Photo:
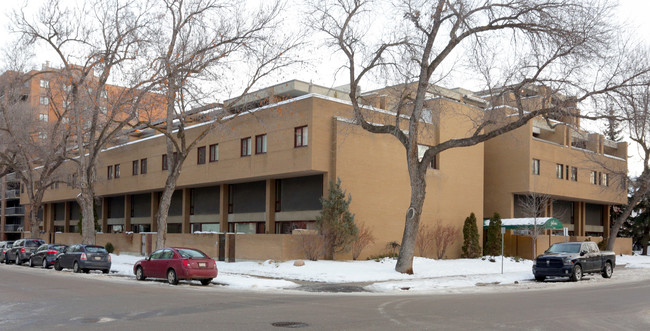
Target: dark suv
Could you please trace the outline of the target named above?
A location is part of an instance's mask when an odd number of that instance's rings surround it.
[[[54,263],[55,270],[59,271],[66,267],[77,273],[82,272],[87,273],[91,270],[100,270],[104,273],[108,273],[111,266],[111,259],[109,254],[103,246],[78,244],[68,246],[62,253],[58,255]]]
[[[14,241],[0,241],[0,263],[4,263],[5,261],[5,257],[6,253],[13,245]]]
[[[15,241],[11,249],[7,250],[5,258],[6,262],[13,262],[18,265],[19,265],[28,260],[33,252],[36,251],[37,248],[45,243],[42,239],[20,239]]]

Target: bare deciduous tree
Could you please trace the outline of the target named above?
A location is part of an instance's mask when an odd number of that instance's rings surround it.
[[[245,110],[237,107],[241,97],[234,98],[230,105],[222,105],[214,99],[215,92],[222,92],[229,86],[229,77],[236,76],[246,80],[241,95],[245,94],[261,79],[295,61],[289,57],[289,52],[300,44],[299,37],[281,38],[278,29],[278,18],[283,9],[279,1],[266,2],[256,11],[247,10],[246,4],[223,0],[164,0],[155,13],[157,20],[151,32],[152,46],[149,52],[152,75],[155,82],[155,89],[165,98],[165,125],[161,126],[150,123],[141,123],[165,135],[168,164],[168,174],[155,217],[158,231],[156,246],[160,248],[165,246],[167,227],[167,216],[172,197],[183,164],[190,152],[206,135],[232,116],[227,116]],[[199,110],[205,111],[213,109],[211,121],[196,129],[198,133],[188,136],[186,129],[191,116]],[[220,111],[222,106],[229,111]]]
[[[552,201],[552,197],[547,194],[536,192],[532,192],[520,196],[519,205],[523,214],[527,217],[533,218],[533,225],[530,230],[530,234],[532,239],[532,256],[537,257],[537,238],[544,230],[538,226],[538,218],[543,216],[547,207]]]
[[[630,67],[621,65],[618,49],[611,47],[617,40],[611,20],[612,5],[595,1],[513,0],[472,2],[461,0],[431,1],[411,1],[321,0],[312,5],[311,21],[314,28],[327,36],[329,45],[343,53],[346,60],[344,68],[349,71],[349,94],[357,123],[369,132],[394,136],[405,148],[411,191],[410,204],[406,212],[404,232],[396,271],[413,274],[413,256],[426,189],[425,174],[435,156],[446,150],[475,145],[518,128],[537,117],[564,118],[577,115],[574,105],[596,94],[609,92],[629,83],[631,77],[639,75],[638,71],[626,71]],[[439,141],[420,153],[420,138],[428,128],[445,126],[434,119],[430,127],[423,123],[429,113],[443,111],[427,100],[437,93],[433,83],[461,69],[470,68],[487,92],[488,100],[497,104],[502,96],[511,98],[511,108],[487,107],[473,116],[474,128],[466,134]],[[396,101],[391,103],[390,110],[396,115],[390,120],[379,122],[369,119],[363,109],[360,84],[373,74],[395,84]],[[548,97],[539,107],[529,108],[524,104],[525,88],[533,83],[544,88]],[[383,27],[380,34],[370,33],[371,18],[383,16],[386,20],[374,23]],[[558,100],[552,96],[559,92],[573,97]],[[461,59],[467,59],[467,66],[460,66]],[[463,51],[466,56],[453,56]]]
[[[437,254],[437,258],[440,259],[444,258],[448,247],[452,245],[459,239],[461,231],[460,228],[454,226],[449,224],[447,225],[443,225],[438,222],[433,226],[432,232],[431,230],[434,240]]]
[[[416,243],[420,257],[426,257],[427,252],[433,247],[434,243],[433,229],[427,224],[421,224],[418,230],[417,239]]]
[[[360,222],[356,224],[358,230],[356,239],[353,241],[351,251],[353,260],[357,260],[357,259],[362,251],[364,249],[370,244],[375,242],[375,238],[371,230],[364,222]]]
[[[146,90],[139,89],[144,86],[136,67],[132,66],[142,46],[143,29],[151,24],[149,14],[152,4],[145,2],[138,3],[132,2],[124,3],[118,0],[85,2],[82,6],[72,7],[57,0],[46,1],[36,17],[28,17],[23,10],[13,14],[12,29],[20,34],[25,44],[43,46],[56,54],[60,68],[45,71],[57,76],[59,92],[63,101],[57,113],[58,117],[66,118],[75,147],[76,156],[68,160],[74,163],[76,180],[72,183],[82,192],[77,196],[82,216],[82,243],[95,244],[94,208],[95,196],[95,184],[99,179],[97,175],[98,156],[123,130],[127,123],[134,118],[145,97]],[[126,86],[119,89],[108,89],[109,78]]]

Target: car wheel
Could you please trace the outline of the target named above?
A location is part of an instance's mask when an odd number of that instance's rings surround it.
[[[581,266],[579,265],[575,265],[573,269],[573,271],[570,277],[570,280],[576,282],[581,280],[583,275]]]
[[[22,263],[22,262],[19,256],[17,255],[15,258],[14,263],[17,265],[21,265]]]
[[[102,269],[102,273],[104,274],[108,274],[109,273],[109,269]]]
[[[543,282],[544,281],[546,277],[544,276],[535,276],[535,280],[539,282]]]
[[[33,267],[32,268],[34,267],[34,263],[32,258],[30,256],[29,263],[29,267]]]
[[[47,262],[47,259],[45,258],[43,258],[42,263],[42,268],[47,269],[49,268],[49,266]]]
[[[605,278],[611,278],[613,271],[612,265],[610,262],[606,262],[604,267],[603,268],[602,273],[602,277]]]
[[[57,260],[56,260],[54,265],[54,269],[57,271],[61,271],[63,269],[60,265],[59,261]]]
[[[75,261],[73,265],[73,272],[75,273],[79,273],[81,272],[81,268],[80,270],[78,262]]]
[[[201,284],[204,286],[206,286],[210,284],[212,280],[212,278],[208,279],[204,279],[200,280]]]
[[[178,284],[178,280],[177,275],[174,269],[170,269],[167,273],[167,277],[168,283],[172,285],[176,285]]]
[[[146,275],[145,277],[142,267],[137,267],[136,272],[136,279],[140,281],[142,281],[146,279]]]

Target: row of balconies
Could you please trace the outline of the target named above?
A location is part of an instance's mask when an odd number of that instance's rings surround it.
[[[532,126],[532,136],[536,139],[554,143],[559,145],[568,146],[618,158],[627,159],[627,143],[623,142],[617,142],[606,139],[603,135],[596,133],[592,133],[577,130],[561,123],[554,126],[549,126],[547,122],[541,119],[534,119]]]

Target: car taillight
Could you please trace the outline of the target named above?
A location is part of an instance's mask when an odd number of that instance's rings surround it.
[[[79,259],[83,260],[87,260],[86,254],[84,253],[82,253],[81,256],[81,258]]]
[[[111,257],[109,254],[108,256],[108,260],[110,263],[111,259]]]
[[[192,268],[191,267],[190,263],[188,259],[183,259],[182,262],[184,267],[188,268]]]
[[[25,248],[21,248],[21,250],[20,250],[23,254],[25,252]]]
[[[49,255],[57,254],[59,252],[55,250],[48,250],[47,253]]]

